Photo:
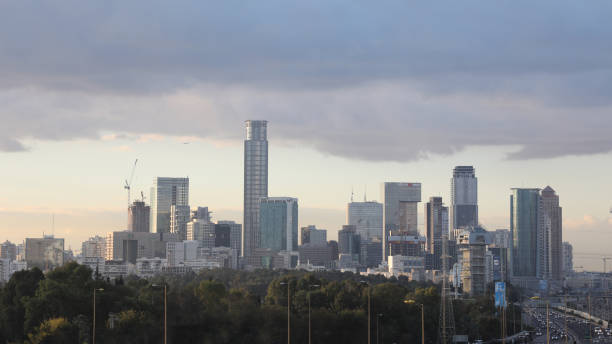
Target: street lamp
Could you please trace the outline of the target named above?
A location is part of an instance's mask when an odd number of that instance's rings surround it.
[[[92,336],[92,344],[95,344],[96,332],[96,291],[104,291],[104,289],[102,288],[94,288],[93,291],[93,324],[92,329],[93,327]]]
[[[308,330],[308,343],[311,344],[311,289],[314,288],[321,287],[319,286],[321,285],[315,284],[309,286],[310,288],[308,292],[308,321],[309,325]]]
[[[366,281],[360,281],[360,283],[367,285],[368,291],[368,338],[368,344],[371,344],[371,288],[370,284]]]
[[[383,314],[379,313],[380,314],[377,314],[376,330],[376,334],[377,338],[376,339],[376,343],[379,344],[379,319],[383,317]]]
[[[415,300],[411,299],[407,299],[409,300],[404,300],[404,303],[407,304],[415,304],[421,307],[421,339],[422,339],[421,343],[424,344],[425,344],[424,322],[424,304],[420,303],[417,303]]]
[[[287,343],[290,344],[291,335],[290,334],[290,300],[291,302],[290,295],[290,285],[289,281],[285,282],[281,282],[280,285],[287,285]]]
[[[164,344],[167,344],[167,284],[165,283],[163,284],[164,294]],[[155,284],[150,285],[154,288],[160,288],[163,286],[156,284]]]

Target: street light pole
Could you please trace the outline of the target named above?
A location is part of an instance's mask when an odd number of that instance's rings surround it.
[[[163,286],[164,290],[164,344],[167,344],[167,285],[165,282]],[[161,288],[161,285],[154,284],[150,285],[155,288]]]
[[[94,288],[93,291],[93,313],[92,340],[92,344],[95,344],[96,332],[96,291],[102,291],[105,289],[101,288]]]
[[[308,343],[311,344],[311,320],[311,290],[309,290],[308,293]],[[310,288],[317,287],[321,286],[316,284],[314,285],[310,285]]]
[[[290,300],[291,302],[290,295],[290,283],[289,281],[287,282],[281,282],[280,285],[287,285],[287,303],[288,301],[287,308],[287,343],[290,344],[291,335],[290,334]]]
[[[369,283],[365,281],[360,281],[360,283],[365,284],[367,285],[368,291],[368,330],[367,328],[368,338],[367,343],[370,344],[371,344],[371,288]]]
[[[424,321],[424,304],[422,303],[417,303],[415,300],[411,299],[410,299],[402,301],[406,304],[416,304],[420,306],[421,310],[421,343],[424,344],[425,344],[425,340]]]

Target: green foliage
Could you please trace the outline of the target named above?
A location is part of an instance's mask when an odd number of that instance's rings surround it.
[[[92,271],[73,262],[48,273],[45,277],[38,269],[16,273],[0,291],[0,342],[33,343],[87,343],[91,341],[93,310],[93,289],[104,289],[96,293],[96,343],[163,343],[164,297],[163,285],[167,286],[168,339],[170,343],[285,343],[287,339],[287,311],[289,306],[291,317],[291,337],[293,343],[307,343],[309,309],[311,316],[313,343],[357,343],[366,341],[368,330],[368,294],[370,298],[372,341],[378,327],[383,342],[415,343],[420,341],[421,304],[424,305],[426,339],[429,344],[437,340],[439,312],[439,289],[434,285],[407,281],[405,277],[388,279],[381,276],[362,276],[350,273],[258,270],[253,272],[219,269],[181,275],[160,275],[148,280],[130,276],[113,283],[92,277]],[[455,301],[455,308],[457,333],[467,333],[473,338],[494,338],[499,332],[498,320],[489,295],[475,300]],[[415,300],[412,304],[403,303],[405,299]],[[377,327],[376,314],[382,314]]]

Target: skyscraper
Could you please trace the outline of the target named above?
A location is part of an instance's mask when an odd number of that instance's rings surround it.
[[[470,227],[476,227],[478,224],[478,210],[477,187],[477,179],[475,176],[475,169],[471,166],[456,166],[453,171],[453,176],[451,180],[451,194],[450,217],[450,226],[451,230],[460,229],[464,229]]]
[[[443,205],[442,201],[442,197],[430,197],[430,201],[425,206],[426,227],[427,237],[427,249],[434,257],[434,262],[433,266],[435,270],[441,269],[442,241],[442,234],[448,234],[448,208]]]
[[[540,189],[529,189],[513,188],[510,198],[510,231],[512,247],[511,246],[510,262],[513,277],[538,277],[540,259],[538,257],[538,237],[542,229],[542,214],[540,196]]]
[[[559,197],[551,187],[549,185],[541,191],[541,196],[545,227],[549,229],[546,234],[545,239],[549,239],[549,244],[545,246],[548,248],[546,253],[549,255],[549,264],[546,266],[550,268],[549,274],[552,279],[558,280],[563,278],[563,259],[562,236],[562,209],[559,205]]]
[[[421,199],[421,183],[415,183],[385,182],[382,186],[382,198],[384,202],[383,221],[384,225],[383,234],[383,256],[386,261],[389,254],[388,236],[392,235],[407,235],[414,236],[418,235],[417,206]]]
[[[572,245],[568,242],[563,242],[562,244],[562,248],[563,254],[562,252],[563,260],[563,271],[565,276],[570,275],[573,273],[573,249]]]
[[[243,214],[244,218],[243,227],[243,242],[242,255],[246,257],[250,256],[253,250],[259,247],[260,242],[259,215],[259,200],[268,196],[268,152],[267,129],[267,121],[263,120],[246,120],[246,139],[244,142],[244,203]]]
[[[187,223],[191,220],[191,210],[189,205],[171,205],[170,212],[170,233],[176,233],[180,240],[186,240],[186,227]]]
[[[150,206],[145,205],[144,201],[134,201],[132,205],[128,208],[128,231],[135,232],[150,232]]]
[[[154,185],[151,189],[151,205],[150,222],[151,232],[158,233],[166,233],[170,232],[171,206],[189,206],[189,178],[178,178],[158,177],[154,179]]]
[[[365,201],[363,202],[349,202],[347,208],[347,224],[355,226],[357,232],[361,237],[362,241],[378,239],[379,241],[382,237],[383,221],[383,204],[373,201]]]
[[[260,247],[274,251],[297,251],[298,247],[298,203],[296,198],[282,197],[270,197],[260,199],[260,221],[259,225],[260,231]]]

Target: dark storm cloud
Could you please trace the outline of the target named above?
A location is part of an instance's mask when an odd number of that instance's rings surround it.
[[[186,1],[171,4],[164,1],[34,1],[2,2],[0,8],[0,114],[5,124],[0,129],[0,151],[24,151],[24,139],[62,140],[82,137],[98,138],[101,132],[170,134],[235,139],[242,135],[240,121],[247,118],[268,118],[280,139],[306,144],[328,153],[352,158],[401,161],[424,157],[431,153],[449,154],[468,145],[520,145],[524,148],[510,156],[517,159],[600,153],[612,150],[610,107],[612,86],[612,26],[608,19],[612,6],[608,1],[575,2],[567,1],[466,1],[451,3],[392,1],[305,1],[297,2],[271,1]],[[180,97],[187,91],[189,102]]]

